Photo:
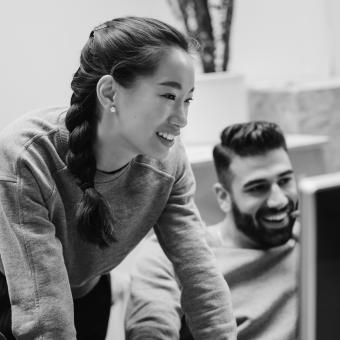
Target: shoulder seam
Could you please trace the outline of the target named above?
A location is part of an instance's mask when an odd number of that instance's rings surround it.
[[[23,148],[27,150],[33,143],[36,143],[36,139],[37,140],[43,137],[49,136],[49,135],[58,131],[58,128],[55,128],[45,133],[36,134],[36,135],[26,141],[26,142],[23,146]]]
[[[176,179],[174,178],[176,177],[168,173],[157,168],[156,168],[150,164],[134,160],[134,163],[145,167],[150,169],[156,172],[157,173],[161,174],[172,179]]]

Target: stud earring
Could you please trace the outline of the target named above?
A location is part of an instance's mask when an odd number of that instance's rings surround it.
[[[116,112],[116,110],[115,106],[112,106],[110,109],[111,112],[114,113]]]

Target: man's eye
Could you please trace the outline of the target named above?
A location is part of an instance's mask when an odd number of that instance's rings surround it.
[[[165,94],[161,96],[163,97],[170,100],[175,100],[176,98],[176,96],[172,94]]]
[[[286,178],[281,178],[278,182],[279,185],[282,186],[286,185],[287,184],[291,181],[291,177],[284,177]]]
[[[258,185],[251,187],[250,187],[246,190],[251,193],[262,193],[266,191],[267,189],[268,191],[268,186],[263,184],[264,185]]]
[[[190,103],[193,99],[194,98],[189,98],[185,100],[185,103],[190,104]]]

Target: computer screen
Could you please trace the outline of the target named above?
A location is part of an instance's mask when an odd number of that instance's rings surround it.
[[[340,173],[335,173],[311,177],[302,179],[299,183],[301,215],[301,248],[299,296],[300,316],[300,340],[313,340],[340,339]]]

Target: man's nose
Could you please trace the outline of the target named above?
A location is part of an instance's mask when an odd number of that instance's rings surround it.
[[[187,114],[188,114],[187,110],[183,105],[179,105],[172,113],[169,118],[169,123],[178,127],[181,128],[185,127],[187,124]]]
[[[275,184],[272,185],[271,188],[269,196],[267,200],[267,206],[270,208],[282,208],[286,206],[288,202],[288,198],[287,197],[280,187],[280,186],[275,183]]]

